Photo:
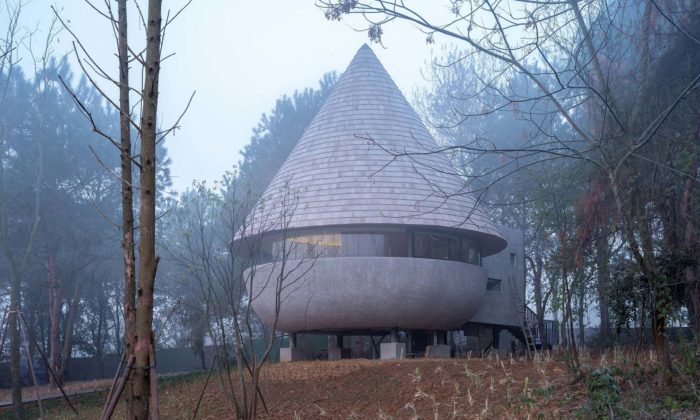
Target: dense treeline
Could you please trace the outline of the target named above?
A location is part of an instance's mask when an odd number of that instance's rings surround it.
[[[120,247],[120,193],[119,160],[110,144],[93,132],[84,112],[60,82],[59,76],[69,85],[75,85],[75,91],[99,127],[112,135],[118,131],[118,115],[105,106],[104,99],[83,78],[75,83],[67,61],[50,59],[45,70],[29,77],[19,65],[0,73],[3,112],[0,116],[0,144],[2,148],[0,242],[2,246],[0,307],[4,314],[9,306],[11,282],[17,282],[21,311],[28,325],[26,340],[36,340],[46,354],[56,356],[56,367],[62,378],[66,376],[67,361],[72,356],[101,356],[123,352],[122,259]],[[203,315],[207,297],[201,293],[201,265],[190,259],[197,248],[188,248],[187,239],[206,234],[198,230],[197,219],[218,233],[212,251],[226,249],[233,234],[225,228],[224,208],[235,203],[241,206],[255,203],[318,109],[335,82],[335,73],[323,76],[318,89],[308,89],[280,98],[269,114],[263,114],[236,172],[227,173],[213,185],[197,183],[177,196],[161,194],[159,243],[163,250],[156,301],[156,329],[160,329],[164,320],[177,301],[181,302],[159,344],[171,347],[191,346],[201,355],[205,341],[211,343],[209,322],[214,322],[215,314]],[[159,183],[163,188],[169,185],[166,152],[161,142]],[[6,344],[0,359],[7,362],[10,353]],[[32,358],[40,357],[32,351]]]
[[[36,341],[51,360],[52,366],[61,378],[65,377],[67,363],[72,355],[101,357],[106,354],[119,354],[122,350],[123,327],[122,314],[122,264],[120,231],[120,193],[119,160],[111,145],[93,131],[85,113],[89,112],[94,122],[106,133],[118,132],[118,114],[107,107],[102,96],[82,78],[76,81],[66,60],[46,57],[34,75],[25,74],[24,67],[9,64],[10,56],[0,69],[1,114],[0,118],[0,245],[2,249],[0,291],[0,307],[5,315],[11,299],[17,299],[27,328],[21,323],[21,335],[29,342]],[[169,186],[167,150],[160,144],[159,157],[163,165],[159,170],[160,186]],[[63,82],[73,87],[86,110],[81,109],[72,96],[63,86]],[[33,359],[39,357],[33,345],[28,347]],[[1,357],[9,356],[9,339]]]
[[[2,291],[13,289],[20,293],[22,314],[30,328],[26,332],[39,342],[53,358],[58,371],[64,374],[66,361],[74,351],[97,356],[119,350],[118,340],[114,340],[120,297],[114,283],[119,283],[119,237],[113,224],[119,204],[118,179],[111,173],[118,165],[111,151],[91,132],[88,122],[59,81],[59,76],[68,83],[73,83],[71,73],[65,60],[48,59],[36,74],[26,75],[19,66],[1,68],[0,76],[1,104],[0,127],[0,245],[4,254],[0,264],[3,275]],[[81,79],[75,88],[83,96],[95,119],[108,130],[115,130],[116,115],[106,110],[96,92]],[[3,310],[7,301],[3,298]]]

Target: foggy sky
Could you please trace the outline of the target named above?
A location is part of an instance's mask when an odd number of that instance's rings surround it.
[[[195,0],[166,32],[164,54],[177,53],[163,63],[160,82],[161,102],[159,113],[161,127],[172,124],[184,107],[193,90],[197,92],[191,107],[181,123],[182,128],[167,140],[174,190],[183,191],[194,179],[214,181],[241,159],[239,151],[249,142],[252,130],[263,113],[270,110],[279,96],[292,93],[296,89],[315,86],[324,73],[333,70],[342,72],[362,44],[368,41],[365,31],[356,31],[346,22],[328,22],[312,0],[269,0],[263,1],[223,0]],[[116,50],[111,26],[81,0],[34,0],[25,8],[22,22],[27,28],[38,28],[39,39],[43,36],[53,15],[49,7],[53,3],[71,28],[102,65],[117,75]],[[425,35],[409,24],[398,22],[385,27],[383,45],[370,44],[409,101],[416,86],[425,82],[421,72],[431,60],[431,54],[442,47],[425,44]],[[54,46],[55,54],[62,55],[71,50],[72,37],[64,30]],[[134,40],[144,37],[132,6],[130,21],[130,38]],[[166,0],[163,7],[177,10],[184,0]],[[132,74],[132,82],[138,82],[137,74]],[[354,26],[361,28],[360,21],[354,20]],[[81,70],[74,65],[73,69],[77,74]],[[103,7],[103,2],[98,0],[95,4]]]

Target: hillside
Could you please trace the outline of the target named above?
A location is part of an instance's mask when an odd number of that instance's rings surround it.
[[[275,419],[306,418],[413,418],[547,418],[596,417],[595,406],[590,405],[588,384],[595,374],[588,373],[589,380],[572,381],[565,362],[551,357],[539,356],[533,361],[498,357],[442,360],[415,359],[398,361],[346,360],[335,362],[317,361],[270,365],[263,373],[262,390],[270,413],[261,417]],[[607,365],[612,373],[610,384],[600,377],[597,398],[607,415],[611,409],[619,416],[658,418],[691,418],[698,408],[688,402],[681,402],[684,388],[669,390],[667,394],[657,395],[643,384],[653,383],[653,372],[643,367],[653,355],[648,353],[637,365],[623,352],[611,352],[595,356],[586,356],[590,365]],[[161,418],[190,419],[207,374],[200,372],[162,379],[160,392]],[[232,411],[223,376],[212,375],[197,418],[210,419],[231,418]],[[98,418],[106,391],[74,397],[83,418]],[[71,418],[60,399],[46,404],[51,418]],[[620,390],[621,402],[615,403],[615,389]],[[115,418],[122,418],[122,403]]]

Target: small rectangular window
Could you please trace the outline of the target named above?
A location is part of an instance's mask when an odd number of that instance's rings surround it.
[[[510,258],[511,266],[513,267],[517,267],[516,253],[512,253],[510,254]]]
[[[487,291],[501,292],[501,280],[499,279],[488,278],[487,283]]]

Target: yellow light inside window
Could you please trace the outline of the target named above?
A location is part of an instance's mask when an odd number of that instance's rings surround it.
[[[339,234],[328,234],[324,235],[314,235],[298,236],[289,239],[293,242],[301,244],[306,244],[326,246],[340,247],[341,243],[341,239]]]

